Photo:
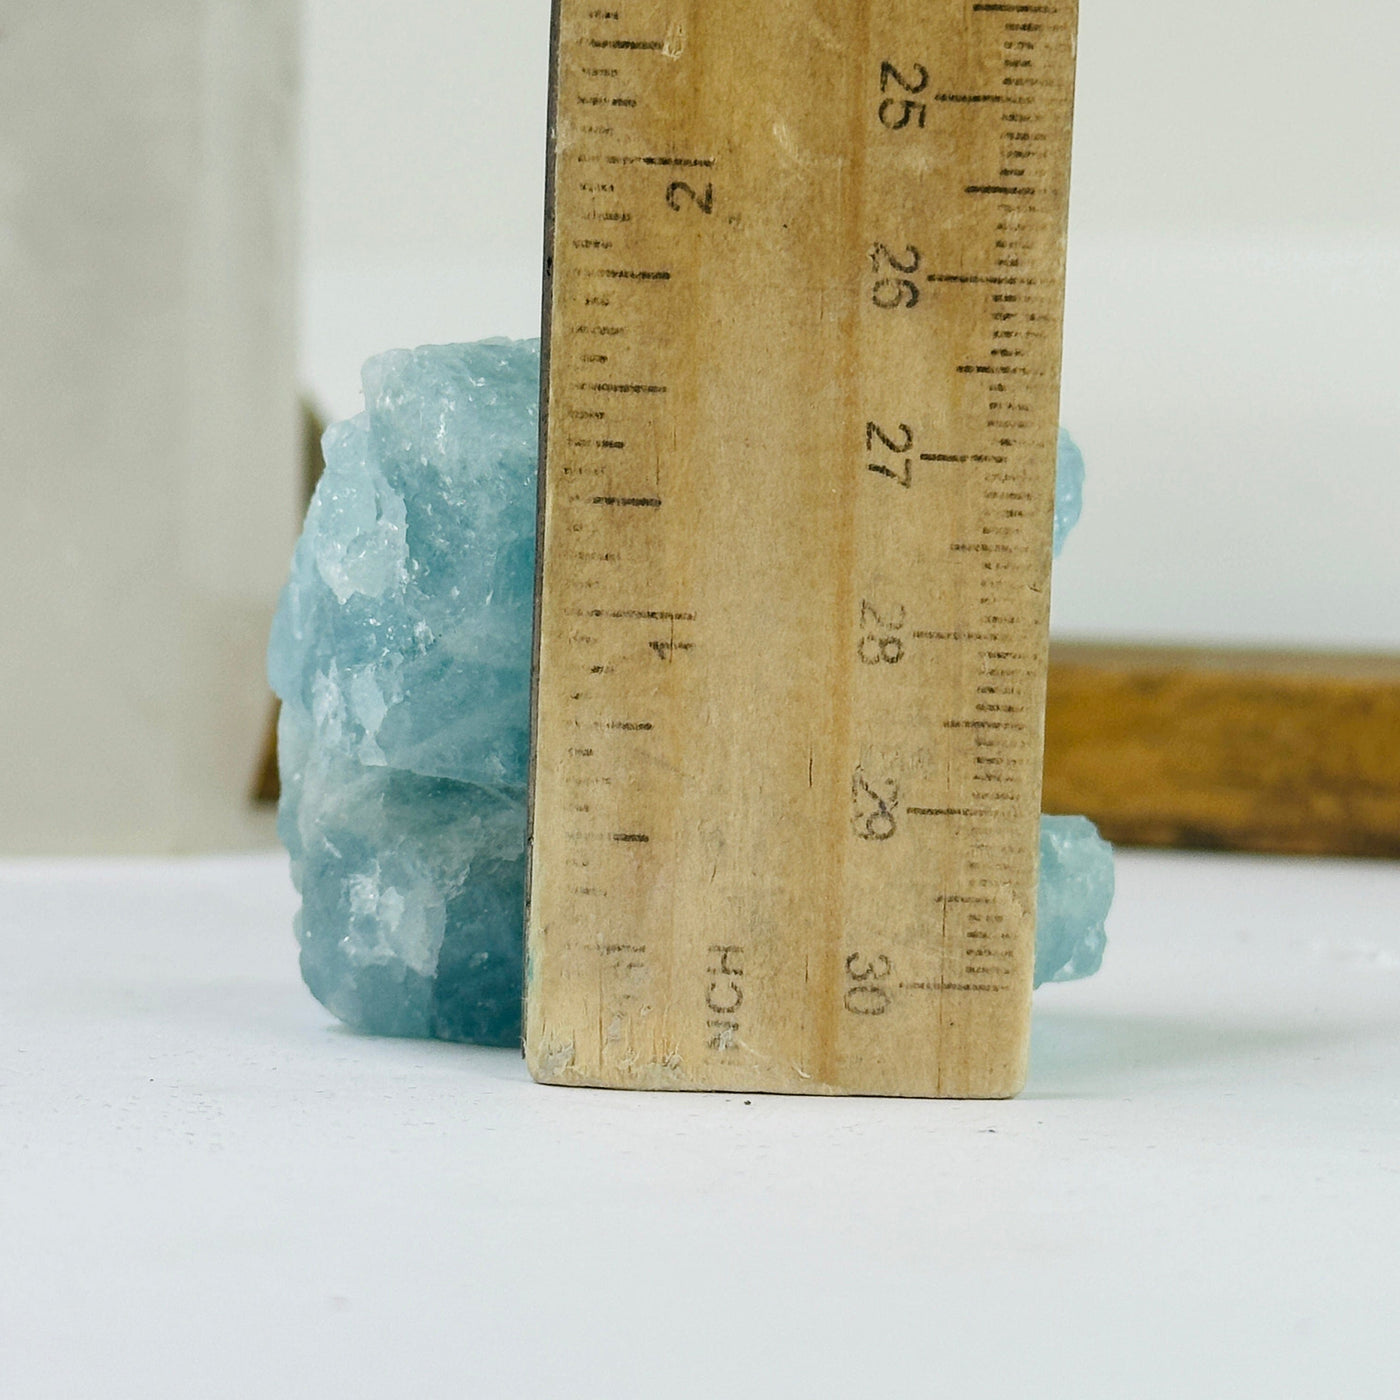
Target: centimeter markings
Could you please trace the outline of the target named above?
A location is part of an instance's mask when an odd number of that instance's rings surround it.
[[[559,0],[556,33],[540,614],[528,928],[527,1055],[536,1077],[565,1084],[963,1095],[1013,1094],[1024,1076],[1030,983],[1075,5],[925,0],[813,4],[806,15],[742,0]]]

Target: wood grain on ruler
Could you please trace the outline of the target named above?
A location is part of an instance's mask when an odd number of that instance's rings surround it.
[[[527,976],[527,1058],[537,1078],[579,1085],[994,1096],[1016,1092],[1024,1076],[1030,983],[1075,5],[950,1],[562,0],[557,23],[541,591]]]

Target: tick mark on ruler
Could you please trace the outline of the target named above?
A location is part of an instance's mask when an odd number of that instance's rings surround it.
[[[939,273],[927,274],[927,280],[931,283],[979,284],[998,285],[1035,285],[1034,280],[1012,276],[998,276]]]
[[[713,158],[691,158],[675,156],[605,156],[606,163],[619,165],[642,164],[661,167],[704,168],[712,168],[716,163]]]
[[[973,641],[996,640],[994,634],[989,634],[952,631],[915,630],[912,634],[915,638],[935,640],[960,641]]]
[[[1005,456],[1001,456],[985,454],[954,454],[922,453],[918,455],[923,460],[933,462],[962,463],[967,462],[980,462],[1003,463],[1007,460]]]
[[[908,982],[899,984],[901,989],[940,992],[958,991],[993,992],[1005,991],[1006,987],[1002,984],[972,983],[957,983],[941,981],[937,982]]]
[[[575,616],[604,617],[619,619],[634,619],[680,621],[695,621],[695,613],[689,613],[648,610],[569,609],[569,614]]]

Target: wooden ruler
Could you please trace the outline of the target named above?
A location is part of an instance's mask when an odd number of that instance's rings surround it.
[[[559,0],[556,21],[542,547],[527,952],[527,1061],[540,1081],[629,1087],[1005,1097],[1022,1086],[1027,1053],[1076,1],[872,0]]]

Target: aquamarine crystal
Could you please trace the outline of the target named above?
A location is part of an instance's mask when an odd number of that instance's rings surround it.
[[[1100,969],[1106,942],[1105,922],[1114,894],[1114,870],[1112,848],[1101,839],[1094,824],[1083,816],[1043,816],[1041,822],[1035,968],[1035,985],[1088,978]]]
[[[312,502],[273,627],[268,668],[282,707],[278,745],[283,792],[278,824],[303,902],[296,923],[303,975],[311,991],[340,1019],[364,1031],[499,1044],[515,1043],[520,1033],[525,814],[533,589],[539,352],[537,342],[493,342],[392,352],[370,361],[363,372],[366,411],[325,435],[326,470]],[[1108,849],[1082,818],[1046,818],[1042,830],[1041,921],[1036,981],[1086,976],[1097,967],[1113,870]]]
[[[268,670],[282,706],[278,738],[283,793],[278,821],[303,903],[296,922],[303,976],[312,992],[339,1018],[365,1031],[508,1044],[520,1037],[525,814],[533,593],[539,352],[537,343],[497,342],[384,354],[364,367],[365,413],[330,429],[325,438],[326,469],[310,508],[272,631]]]
[[[1058,558],[1070,533],[1079,520],[1082,511],[1085,464],[1081,451],[1067,430],[1061,427],[1058,434],[1057,451],[1056,494],[1053,521],[1053,553]]]

